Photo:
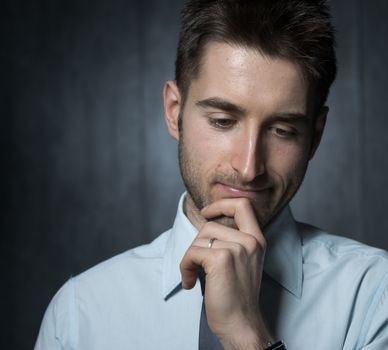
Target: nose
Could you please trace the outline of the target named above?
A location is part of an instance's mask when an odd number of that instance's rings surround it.
[[[263,143],[257,130],[249,130],[241,135],[241,136],[232,147],[233,147],[233,153],[231,161],[231,165],[235,171],[239,173],[242,181],[250,182],[265,172],[265,148]]]

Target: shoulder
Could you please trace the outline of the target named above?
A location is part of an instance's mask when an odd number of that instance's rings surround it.
[[[388,260],[388,252],[382,249],[372,247],[349,238],[329,233],[308,224],[297,222],[298,229],[301,235],[303,245],[307,248],[313,247],[315,249],[327,251],[329,253],[340,256],[352,255],[370,257],[379,257],[383,260]]]
[[[170,231],[166,231],[150,243],[129,250],[100,263],[78,275],[72,278],[73,282],[77,289],[78,293],[87,290],[102,290],[115,288],[116,285],[121,285],[126,281],[128,282],[134,279],[139,275],[145,276],[160,266],[164,256],[166,245]]]
[[[167,231],[150,243],[127,251],[102,262],[80,274],[69,279],[59,290],[52,299],[45,313],[35,349],[57,349],[58,344],[62,344],[60,348],[74,348],[78,338],[80,324],[90,324],[95,321],[101,320],[102,316],[109,314],[112,310],[124,307],[123,301],[130,303],[132,299],[126,296],[130,295],[139,294],[140,287],[138,282],[141,278],[143,288],[148,283],[155,283],[155,276],[160,275],[161,263],[170,231]],[[144,290],[152,290],[151,287]]]
[[[357,241],[337,235],[330,234],[312,226],[302,223],[297,223],[302,241],[304,273],[306,277],[321,274],[328,275],[334,284],[337,279],[342,286],[353,284],[366,287],[370,291],[379,288],[388,289],[388,252],[382,249],[372,247]]]
[[[138,285],[137,281],[141,279],[144,283],[148,280],[155,281],[155,276],[160,275],[161,263],[170,231],[166,231],[149,244],[143,245],[124,252],[98,264],[76,276],[69,279],[56,294],[51,303],[51,307],[57,316],[65,312],[71,312],[73,303],[77,300],[77,308],[86,303],[93,302],[97,303],[108,298],[112,300],[114,295],[121,295],[132,291],[136,289]]]
[[[340,236],[331,234],[312,226],[297,222],[298,231],[301,237],[303,260],[303,291],[305,300],[309,301],[308,306],[314,305],[317,310],[322,310],[328,318],[333,316],[333,321],[336,325],[336,332],[342,331],[346,336],[349,348],[362,348],[368,344],[379,344],[372,348],[386,348],[380,345],[381,340],[386,344],[388,337],[386,325],[388,314],[388,254],[385,250],[372,247],[357,241]]]

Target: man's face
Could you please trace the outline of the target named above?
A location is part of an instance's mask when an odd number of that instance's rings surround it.
[[[182,176],[189,196],[185,210],[189,216],[211,203],[223,198],[245,197],[249,199],[261,227],[265,226],[291,199],[302,182],[308,163],[317,145],[324,126],[325,113],[314,119],[308,108],[308,87],[297,66],[286,60],[265,57],[256,51],[250,49],[214,42],[207,45],[198,77],[191,82],[183,110],[178,90],[170,81],[170,95],[165,89],[166,123],[176,123],[181,118],[181,128],[169,125],[170,132],[179,142],[179,159]],[[218,220],[229,226],[234,226],[233,221],[225,217]],[[176,103],[169,110],[169,96],[176,96]]]

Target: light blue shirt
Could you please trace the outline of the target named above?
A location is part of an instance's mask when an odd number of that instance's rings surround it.
[[[269,227],[265,234],[268,244],[262,286],[261,301],[264,315],[275,338],[284,340],[290,350],[319,350],[355,349],[376,350],[388,349],[388,254],[384,251],[366,246],[354,241],[325,233],[313,227],[295,222],[287,207]],[[185,252],[198,233],[184,214],[182,209],[183,195],[173,227],[151,243],[131,250],[102,263],[68,281],[57,293],[46,310],[35,349],[40,350],[72,349],[103,350],[136,349],[197,350],[202,297],[199,282],[191,291],[183,290],[180,285],[181,279],[179,264]]]

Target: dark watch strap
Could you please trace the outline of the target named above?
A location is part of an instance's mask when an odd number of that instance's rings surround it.
[[[275,343],[265,349],[266,350],[286,350],[286,346],[285,345],[282,341],[279,341]]]

